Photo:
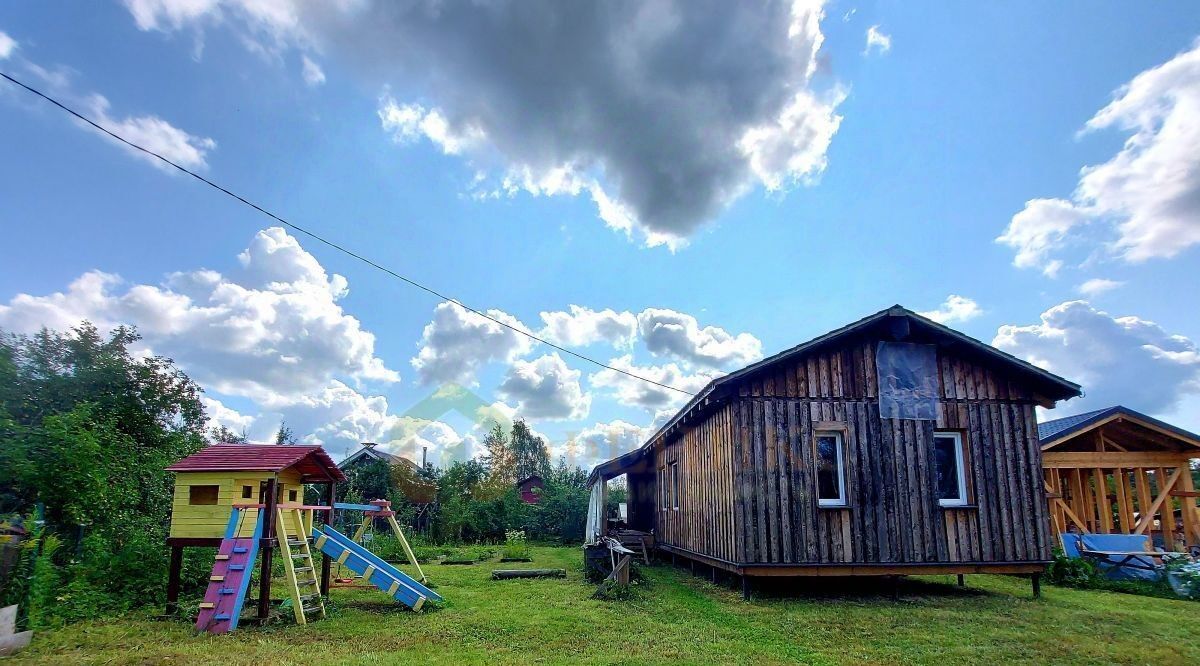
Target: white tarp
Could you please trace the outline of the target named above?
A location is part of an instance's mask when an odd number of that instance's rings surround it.
[[[597,543],[601,532],[604,513],[603,498],[605,481],[600,480],[592,487],[589,502],[584,538],[585,545]]]

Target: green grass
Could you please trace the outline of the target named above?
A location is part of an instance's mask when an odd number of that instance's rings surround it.
[[[1032,600],[1028,580],[988,576],[969,576],[966,591],[955,587],[951,576],[906,580],[899,603],[870,579],[854,584],[860,591],[836,595],[816,588],[818,580],[798,583],[806,592],[742,601],[739,593],[664,565],[643,569],[647,581],[625,602],[591,600],[593,587],[583,581],[579,548],[533,548],[534,563],[515,566],[567,568],[568,579],[490,581],[491,569],[511,566],[491,562],[459,567],[431,565],[425,568],[447,602],[420,614],[408,613],[373,590],[334,589],[330,618],[303,627],[291,625],[242,629],[228,636],[195,635],[187,623],[155,621],[148,615],[84,623],[35,635],[33,646],[9,663],[171,663],[175,664],[328,663],[380,664],[403,663],[712,663],[897,663],[1200,663],[1200,604],[1105,592],[1043,586],[1043,599]]]

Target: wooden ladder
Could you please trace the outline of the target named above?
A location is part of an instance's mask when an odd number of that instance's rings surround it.
[[[281,551],[294,613],[297,624],[306,624],[308,615],[314,614],[319,618],[325,618],[325,609],[309,544],[309,533],[305,530],[308,525],[300,509],[289,509],[279,508],[277,518],[277,534]]]

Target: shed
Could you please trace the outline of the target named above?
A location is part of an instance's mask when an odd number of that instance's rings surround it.
[[[605,502],[605,482],[624,473],[629,481],[628,527],[653,532],[659,550],[746,577],[997,573],[1040,574],[1052,556],[1034,408],[1080,395],[1080,386],[897,305],[710,382],[640,448],[597,466],[590,475],[589,542],[605,530],[598,517]]]
[[[516,486],[521,499],[524,503],[531,504],[536,504],[540,502],[540,494],[545,484],[543,478],[538,475],[534,474],[518,481]]]
[[[1200,436],[1120,405],[1049,421],[1038,426],[1046,489],[1048,494],[1052,530],[1056,536],[1069,531],[1088,533],[1145,534],[1151,538],[1156,546],[1180,552],[1200,543],[1200,513],[1196,505],[1197,494],[1190,461],[1200,458]]]

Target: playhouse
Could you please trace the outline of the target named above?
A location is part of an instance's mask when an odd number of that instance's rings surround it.
[[[325,616],[324,600],[330,588],[330,569],[334,561],[408,607],[419,611],[426,600],[441,601],[441,597],[424,585],[424,577],[386,501],[365,505],[334,504],[335,485],[346,478],[321,446],[281,446],[242,444],[217,444],[206,448],[165,468],[176,473],[171,526],[167,543],[171,550],[167,602],[168,616],[178,609],[183,547],[213,547],[217,549],[207,589],[196,624],[198,630],[224,634],[237,628],[257,562],[259,572],[255,619],[262,621],[270,615],[273,562],[277,551],[286,581],[286,590],[297,624]],[[365,523],[380,517],[389,520],[422,579],[420,583],[332,527],[336,510],[363,511]],[[305,485],[320,485],[321,505],[304,504]],[[320,555],[320,575],[314,557]]]

